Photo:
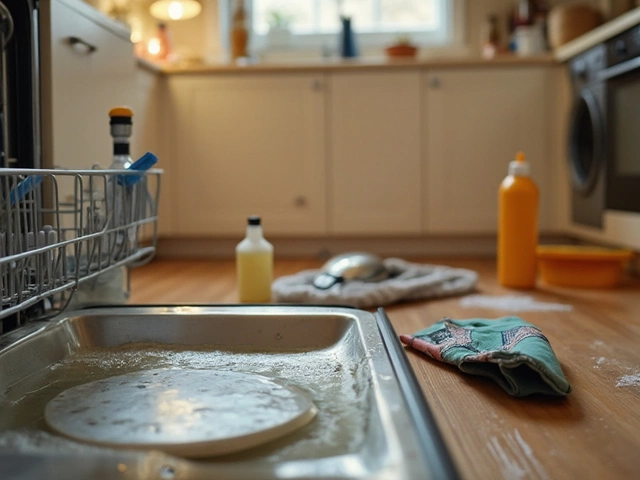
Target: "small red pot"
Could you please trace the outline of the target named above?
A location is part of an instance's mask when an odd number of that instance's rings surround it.
[[[418,51],[417,47],[410,45],[393,45],[386,48],[387,56],[392,57],[405,57],[403,58],[411,57],[415,57]]]

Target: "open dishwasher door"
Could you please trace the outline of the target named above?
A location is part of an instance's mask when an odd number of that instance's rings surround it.
[[[0,444],[11,457],[0,456],[0,463],[10,463],[15,478],[37,478],[42,471],[55,472],[58,478],[87,478],[88,471],[98,478],[133,478],[228,479],[398,479],[457,479],[456,471],[393,330],[383,311],[375,313],[340,307],[213,305],[209,306],[107,307],[67,312],[48,322],[36,322],[0,339],[0,391],[5,392],[0,410]],[[286,437],[234,454],[192,461],[151,450],[137,453],[124,449],[105,449],[66,439],[43,428],[43,412],[46,404],[63,390],[91,381],[146,369],[190,369],[253,373],[273,378],[306,392],[319,410],[313,421]]]

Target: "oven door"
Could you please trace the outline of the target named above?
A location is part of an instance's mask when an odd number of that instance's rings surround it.
[[[604,139],[602,101],[604,94],[604,88],[602,84],[595,84],[581,89],[575,99],[570,120],[569,147],[569,159],[573,182],[573,190],[578,196],[587,197],[591,195],[600,177],[604,172]]]
[[[640,212],[640,56],[633,59],[605,70],[602,77],[606,79],[607,101],[607,149],[608,155],[606,205],[607,209]]]

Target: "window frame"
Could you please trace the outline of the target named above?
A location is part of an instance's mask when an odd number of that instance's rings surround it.
[[[461,47],[464,41],[464,0],[438,0],[444,11],[444,27],[431,31],[406,30],[402,31],[395,30],[386,32],[366,32],[358,31],[357,19],[355,19],[353,27],[361,52],[382,47],[391,43],[400,35],[405,35],[421,48],[434,48]],[[287,47],[270,47],[266,42],[267,34],[258,34],[252,30],[250,34],[253,53],[260,55],[274,53],[279,53],[325,52],[337,49],[338,37],[338,31],[329,33],[317,34],[292,33],[294,39],[291,45]],[[233,0],[219,0],[221,27],[223,45],[228,46],[228,36],[233,8],[235,3]],[[248,12],[249,22],[253,25],[253,2],[250,0],[244,3]]]

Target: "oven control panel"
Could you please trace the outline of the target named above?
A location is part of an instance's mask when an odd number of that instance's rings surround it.
[[[613,38],[607,42],[607,66],[613,66],[634,58],[640,56],[640,25],[639,25]]]
[[[605,45],[601,44],[593,48],[571,60],[569,64],[572,83],[577,90],[598,80],[598,73],[606,67],[606,63],[607,53]]]

